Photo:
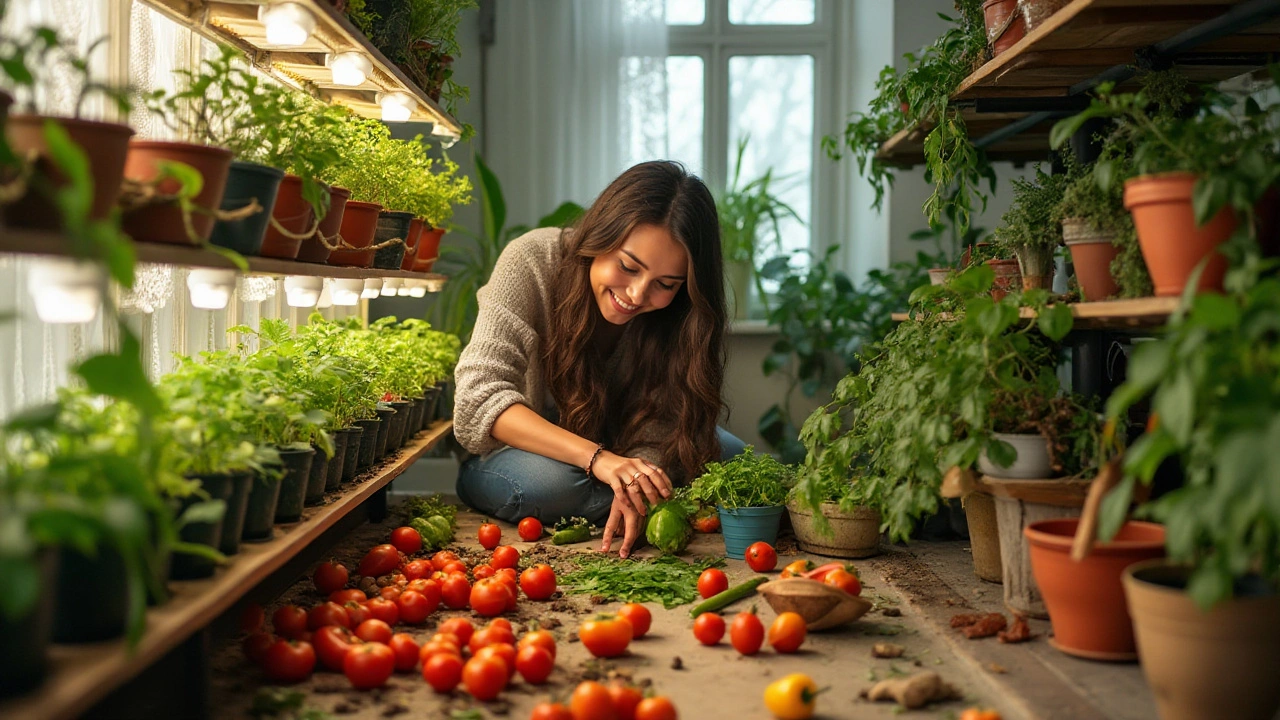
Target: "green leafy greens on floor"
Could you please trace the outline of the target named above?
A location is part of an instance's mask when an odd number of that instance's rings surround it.
[[[601,556],[576,559],[580,569],[562,576],[559,581],[566,594],[600,595],[610,601],[639,602],[660,602],[668,609],[693,602],[698,598],[697,577],[708,568],[725,565],[723,558],[696,558],[690,563],[671,556],[664,556],[650,560],[619,559]]]

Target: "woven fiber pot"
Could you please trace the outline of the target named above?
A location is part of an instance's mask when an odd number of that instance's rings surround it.
[[[441,228],[428,227],[424,226],[423,234],[419,239],[413,270],[417,272],[430,272],[439,255],[439,249],[442,238],[446,231]]]
[[[1280,594],[1239,594],[1203,612],[1184,591],[1189,571],[1157,560],[1133,564],[1124,571],[1123,582],[1145,677],[1152,690],[1161,720],[1200,720],[1206,718],[1229,718],[1233,720],[1272,720],[1280,709],[1280,682],[1276,682],[1280,661]]]
[[[1064,240],[1071,253],[1074,271],[1086,301],[1100,301],[1118,294],[1119,288],[1111,272],[1110,266],[1120,250],[1113,244],[1114,234],[1101,231],[1079,219],[1069,218],[1062,221]]]
[[[985,262],[995,273],[994,283],[990,293],[993,299],[998,302],[1011,292],[1015,292],[1022,288],[1021,273],[1018,262],[1015,258],[1008,260],[989,260]]]
[[[1230,208],[1224,208],[1203,226],[1196,228],[1192,206],[1192,194],[1197,178],[1195,174],[1181,172],[1141,176],[1125,181],[1124,204],[1133,217],[1143,257],[1149,270],[1158,296],[1179,296],[1193,271],[1206,256],[1210,259],[1199,279],[1197,290],[1222,290],[1227,264],[1226,258],[1216,249],[1233,234],[1238,224],[1237,217]]]
[[[232,153],[225,149],[187,143],[133,139],[130,143],[125,168],[125,178],[143,182],[154,181],[159,175],[159,162],[164,161],[180,162],[191,166],[203,176],[202,190],[193,200],[194,204],[210,212],[220,206],[232,159]],[[143,207],[124,214],[123,230],[135,241],[189,245],[193,243],[186,233],[181,212],[175,203],[163,203]],[[194,212],[191,219],[197,238],[200,242],[208,241],[215,220],[209,213]],[[180,187],[175,181],[169,180],[160,184],[157,190],[163,194],[174,194]]]
[[[37,686],[44,680],[47,669],[47,652],[52,638],[53,616],[58,554],[55,548],[48,547],[38,550],[36,557],[38,576],[38,595],[29,609],[24,614],[11,619],[0,613],[0,697],[15,695]]]
[[[357,426],[342,429],[338,433],[346,434],[346,439],[344,444],[343,467],[341,478],[343,483],[351,482],[356,477],[363,429]]]
[[[1018,0],[986,0],[982,6],[988,41],[991,45],[993,57],[1003,53],[1023,38],[1027,32],[1024,17],[1017,10]]]
[[[375,237],[375,244],[381,244],[398,238],[401,242],[388,245],[377,250],[374,255],[373,268],[398,270],[401,266],[406,250],[405,241],[409,232],[409,227],[413,219],[412,213],[397,211],[383,211],[379,215]]]
[[[231,494],[228,499],[223,518],[221,538],[218,548],[224,555],[233,555],[239,552],[247,510],[249,498],[252,491],[253,475],[246,472],[233,475]]]
[[[371,419],[359,420],[355,424],[362,429],[358,456],[357,471],[362,471],[372,466],[376,460],[376,453],[378,441],[379,427],[383,422],[377,417]]]
[[[376,412],[380,420],[382,421],[378,427],[378,435],[376,449],[377,458],[380,460],[385,457],[388,453],[391,432],[395,423],[396,412],[394,408],[386,407],[387,408],[379,407]]]
[[[245,542],[263,542],[271,540],[274,536],[274,520],[281,487],[281,479],[277,477],[268,477],[264,475],[257,475],[253,480],[242,538]]]
[[[1089,555],[1081,562],[1074,562],[1070,555],[1079,520],[1072,518],[1035,522],[1026,527],[1023,532],[1029,544],[1032,570],[1052,623],[1054,634],[1049,643],[1065,653],[1093,660],[1130,661],[1137,658],[1131,620],[1126,608],[1121,577],[1125,568],[1139,561],[1164,557],[1165,528],[1158,524],[1135,521],[1126,522],[1112,541],[1095,543]]]
[[[274,519],[276,523],[290,523],[298,521],[301,517],[307,492],[309,488],[310,471],[316,451],[310,448],[278,451],[284,467],[284,476],[281,481],[281,488]]]
[[[414,217],[410,223],[406,240],[405,252],[400,267],[401,270],[408,271],[412,270],[417,255],[417,251],[424,227],[424,222],[419,218]]]
[[[83,643],[114,639],[122,636],[125,630],[130,597],[124,558],[111,544],[99,544],[94,555],[86,555],[71,547],[60,547],[58,556],[53,640],[58,643]]]
[[[315,451],[308,477],[307,489],[304,502],[308,506],[318,505],[323,501],[326,488],[326,482],[330,459],[319,447],[312,445]]]
[[[285,176],[271,217],[287,231],[295,235],[301,235],[313,227],[315,214],[311,204],[305,200],[302,193],[303,183],[300,177],[291,174]],[[268,225],[261,252],[261,256],[292,260],[296,259],[303,241],[285,236],[274,227]]]
[[[170,568],[170,579],[181,580],[203,578],[211,576],[216,568],[216,564],[206,558],[175,551]],[[208,546],[212,548],[220,548],[223,525],[222,520],[211,523],[187,523],[180,531],[180,538],[183,542]],[[214,500],[221,500],[226,504],[230,499],[236,486],[236,476],[224,473],[219,474],[191,476],[200,481],[202,489]],[[187,508],[204,499],[193,495],[183,499],[177,514],[179,518]]]
[[[339,430],[331,433],[334,450],[333,456],[329,459],[326,477],[325,492],[334,492],[339,488],[342,481],[342,475],[345,465],[345,459],[349,434]]]
[[[734,559],[744,559],[746,549],[754,542],[763,541],[773,545],[776,541],[782,515],[786,509],[783,505],[729,509],[718,507],[722,533],[725,542],[727,556]]]
[[[378,204],[348,200],[344,209],[340,231],[343,241],[356,249],[347,249],[333,250],[328,259],[328,264],[337,266],[370,267],[374,257],[374,251],[362,249],[372,246],[377,227],[378,216],[383,206]]]
[[[879,554],[880,528],[881,518],[880,513],[865,507],[859,507],[848,513],[842,512],[837,503],[823,503],[819,508],[830,524],[831,536],[821,534],[815,525],[813,513],[789,501],[787,508],[801,550],[826,556],[848,558],[864,558]]]
[[[327,189],[329,196],[328,210],[319,223],[316,234],[301,243],[296,259],[302,262],[326,264],[332,251],[320,238],[331,238],[335,240],[340,231],[345,208],[350,196],[350,189],[332,186]]]
[[[237,220],[220,220],[215,223],[209,239],[212,244],[231,249],[243,255],[257,256],[263,248],[263,240],[284,172],[265,165],[234,160],[231,166],[220,208],[225,211],[235,211],[247,206],[255,200],[264,209],[245,218]]]
[[[36,173],[58,188],[67,186],[67,178],[51,163],[45,136],[46,122],[57,123],[86,155],[93,184],[93,200],[89,216],[97,221],[108,217],[119,196],[130,139],[135,132],[126,125],[67,118],[19,114],[7,118],[5,134],[13,151],[21,157],[33,152],[36,156]],[[8,226],[54,230],[62,228],[62,215],[56,204],[33,185],[19,200],[5,207],[4,218]]]
[[[1017,455],[1015,461],[1007,468],[1000,467],[990,460],[985,451],[980,454],[977,466],[982,474],[999,478],[1012,479],[1044,479],[1052,476],[1052,465],[1045,436],[1037,434],[1009,433],[993,433],[994,438],[1012,445]]]
[[[963,500],[975,573],[982,580],[998,584],[1003,582],[1003,570],[997,514],[994,498],[986,493],[974,492],[966,496]]]

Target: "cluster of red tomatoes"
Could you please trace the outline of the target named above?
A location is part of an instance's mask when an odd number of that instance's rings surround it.
[[[753,655],[759,651],[766,637],[764,625],[753,609],[736,614],[728,626],[731,644],[741,655]],[[806,635],[806,626],[802,617],[795,612],[785,612],[778,615],[768,629],[768,642],[778,653],[795,653],[802,644]],[[702,645],[717,645],[726,633],[726,622],[722,616],[713,612],[705,612],[698,615],[693,624],[693,634]],[[710,598],[728,589],[728,580],[723,572],[715,568],[708,568],[698,578],[698,592],[704,598]]]
[[[677,720],[676,708],[669,698],[662,696],[645,697],[638,688],[613,680],[608,686],[594,681],[586,681],[578,684],[570,697],[568,705],[546,701],[534,707],[530,720]]]

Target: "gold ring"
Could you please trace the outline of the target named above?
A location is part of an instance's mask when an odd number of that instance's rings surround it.
[[[638,479],[643,473],[639,471],[636,471],[632,476],[632,480],[634,481]]]
[[[634,479],[629,483],[624,482],[623,484],[624,488],[628,488],[628,489],[632,487],[637,483]]]

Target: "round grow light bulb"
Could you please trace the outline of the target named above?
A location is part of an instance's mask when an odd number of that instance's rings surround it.
[[[324,285],[322,278],[306,276],[287,276],[285,280],[286,302],[290,307],[307,308],[316,306],[319,301]]]
[[[407,93],[398,91],[387,93],[380,93],[375,97],[382,111],[382,122],[404,122],[409,120],[416,105],[416,99]]]
[[[236,286],[236,271],[227,269],[213,269],[202,268],[190,270],[186,280],[191,304],[196,308],[208,310],[220,310],[225,308]]]
[[[360,296],[365,299],[372,299],[380,296],[382,281],[376,278],[363,279],[363,289]]]
[[[28,288],[40,320],[47,323],[67,324],[84,323],[94,320],[101,306],[106,279],[103,270],[94,263],[56,258],[35,260],[28,271]]]
[[[406,279],[405,283],[408,289],[408,296],[414,298],[422,298],[426,296],[427,292],[427,281],[423,279]]]
[[[428,292],[433,293],[439,292],[443,290],[445,283],[445,277],[436,276],[424,280]]]
[[[341,279],[334,279],[330,288],[333,304],[337,306],[352,306],[357,305],[364,288],[364,280],[339,278]]]
[[[399,290],[403,287],[403,280],[399,278],[384,278],[382,284],[380,295],[383,297],[392,297],[397,295]]]
[[[305,44],[314,32],[316,25],[316,18],[307,8],[297,2],[283,2],[258,7],[258,19],[265,27],[267,44],[279,47],[293,47]]]
[[[316,309],[324,309],[331,308],[334,304],[332,299],[331,288],[331,280],[325,279],[322,286],[322,290],[317,300]]]
[[[327,56],[333,84],[343,86],[355,87],[363,84],[371,73],[373,68],[371,60],[363,53],[356,51],[349,51]]]

